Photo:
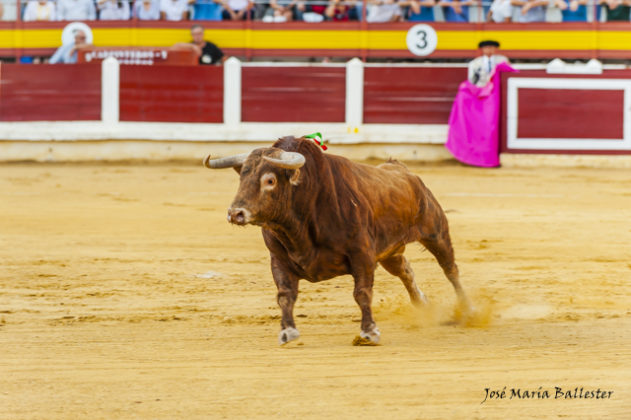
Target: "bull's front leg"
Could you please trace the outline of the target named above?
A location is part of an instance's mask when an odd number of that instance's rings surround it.
[[[299,279],[285,267],[281,261],[272,256],[271,263],[272,274],[278,290],[277,297],[277,301],[281,311],[281,330],[279,334],[279,344],[283,345],[295,339],[299,338],[300,334],[296,328],[293,316],[293,309],[297,298]]]
[[[353,262],[354,291],[353,295],[360,308],[362,316],[361,319],[361,327],[360,338],[355,340],[353,344],[378,344],[380,340],[380,332],[373,319],[371,305],[372,301],[374,277],[375,263],[367,256],[364,256]]]

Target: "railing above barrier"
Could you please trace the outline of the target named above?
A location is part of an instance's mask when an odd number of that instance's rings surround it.
[[[373,3],[363,7],[363,2],[351,2],[354,6],[346,5],[356,12],[347,21],[324,20],[320,23],[314,23],[298,18],[283,23],[274,17],[272,23],[267,22],[277,11],[264,7],[267,3],[255,3],[255,14],[245,14],[245,20],[224,20],[217,16],[209,20],[201,15],[192,14],[193,20],[97,20],[83,19],[94,32],[94,46],[100,47],[168,48],[179,42],[190,42],[190,28],[193,23],[201,24],[206,30],[206,38],[217,45],[228,54],[247,61],[253,59],[326,59],[335,57],[347,59],[358,57],[365,61],[372,59],[422,60],[471,59],[477,54],[477,42],[489,37],[500,41],[503,53],[511,59],[549,59],[558,58],[573,59],[628,60],[631,55],[631,26],[628,6],[620,5],[624,8],[617,18],[627,15],[625,20],[611,21],[615,16],[607,10],[609,6],[590,0],[585,4],[574,2],[563,10],[541,9],[538,17],[522,17],[521,11],[513,7],[510,11],[510,18],[495,20],[488,14],[492,9],[489,2],[463,7],[467,9],[466,18],[453,17],[447,2],[437,2],[431,9],[432,18],[412,19],[409,15],[411,9],[405,9],[400,21],[375,22],[366,11],[379,5]],[[69,21],[20,21],[18,12],[18,21],[0,21],[0,57],[21,58],[28,62],[50,56],[60,44],[61,31]],[[411,50],[408,43],[410,29],[419,24],[426,25],[425,35],[420,34],[420,43],[431,30],[436,33],[436,48],[418,55]],[[204,0],[192,6],[212,6],[220,11],[221,5]],[[325,6],[320,2],[306,2],[306,14],[313,5]]]
[[[280,2],[273,4],[268,0],[248,0],[246,8],[252,12],[243,14],[242,19],[263,21],[269,23],[283,23],[297,20],[313,23],[317,23],[327,20],[351,20],[374,22],[413,21],[473,23],[487,22],[540,22],[557,23],[562,22],[629,21],[629,9],[617,10],[614,17],[608,12],[617,8],[599,0],[561,1],[542,6],[522,17],[521,6],[508,4],[502,1],[478,0],[457,1],[427,0],[420,2],[401,2],[400,7],[394,9],[389,5],[381,8],[385,3],[374,0],[340,0],[333,2],[326,0],[302,0],[289,4]],[[92,9],[88,9],[80,20],[126,21],[131,19],[148,20],[189,20],[206,21],[235,20],[226,7],[227,1],[211,0],[197,0],[183,5],[179,15],[167,14],[162,17],[159,1],[151,0],[152,7],[141,13],[141,2],[137,0],[118,0],[114,2],[95,1]],[[49,1],[53,6],[36,6],[35,2],[28,0],[4,0],[0,3],[1,21],[65,21],[70,10],[54,0]],[[73,19],[77,18],[76,12],[72,12]]]

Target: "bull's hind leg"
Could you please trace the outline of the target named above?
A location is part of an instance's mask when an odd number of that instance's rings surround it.
[[[465,312],[470,312],[472,308],[459,280],[459,271],[455,261],[455,257],[448,230],[446,228],[438,232],[426,235],[422,235],[419,241],[433,254],[448,279],[452,284],[458,297],[459,303]]]
[[[418,287],[414,279],[414,273],[408,261],[402,254],[397,254],[379,262],[389,273],[400,278],[409,294],[412,303],[417,306],[420,306],[428,303],[426,296],[423,293]]]

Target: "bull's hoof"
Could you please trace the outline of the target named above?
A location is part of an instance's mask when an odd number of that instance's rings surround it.
[[[419,296],[415,298],[412,298],[411,301],[414,306],[418,308],[424,308],[428,306],[429,305],[429,301],[425,294],[423,294],[419,289]]]
[[[279,345],[283,345],[291,341],[299,338],[300,336],[299,332],[296,328],[290,327],[289,327],[280,331],[279,336]]]
[[[379,346],[380,344],[374,342],[369,339],[364,338],[360,336],[357,336],[353,339],[352,344],[354,346]]]
[[[379,345],[380,337],[380,333],[379,329],[375,326],[369,331],[361,331],[360,336],[356,337],[353,341],[354,346],[371,346]]]

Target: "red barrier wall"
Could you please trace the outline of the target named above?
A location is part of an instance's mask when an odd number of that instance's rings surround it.
[[[418,124],[447,124],[452,104],[458,89],[459,84],[467,78],[467,68],[393,67],[365,67],[364,72],[364,123],[373,123]]]
[[[223,67],[209,66],[145,66],[121,65],[120,70],[120,121],[200,122],[219,123],[223,122]]]
[[[345,67],[282,67],[243,67],[242,72],[242,121],[247,122],[345,122]]]
[[[55,65],[35,65],[31,66],[15,64],[2,64],[0,70],[1,79],[0,88],[0,121],[58,121],[101,120],[101,66],[97,64]]]
[[[623,139],[624,103],[624,90],[611,90],[529,89],[525,88],[520,90],[518,99],[519,121],[517,137],[532,138],[550,138]]]
[[[544,71],[522,71],[518,73],[502,73],[502,107],[500,119],[501,152],[520,153],[621,154],[631,154],[631,139],[625,131],[625,123],[628,124],[629,116],[625,106],[625,92],[631,80],[631,70],[606,70],[598,75],[562,74],[548,74]],[[508,80],[515,79],[517,84],[521,78],[525,79],[511,91]],[[572,79],[582,79],[574,83]],[[511,92],[515,98],[510,98]],[[568,80],[572,81],[568,87]]]

